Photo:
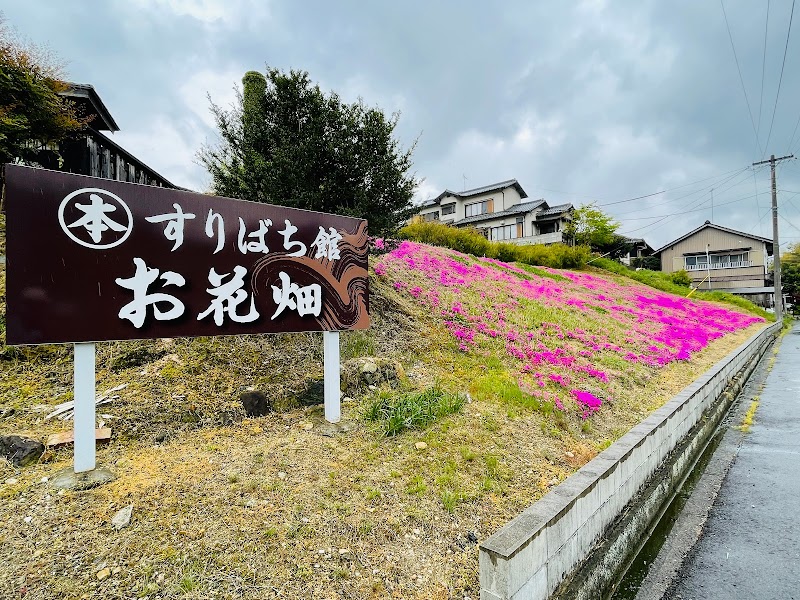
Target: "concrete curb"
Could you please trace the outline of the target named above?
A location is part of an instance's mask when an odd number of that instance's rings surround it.
[[[717,402],[730,383],[740,387],[764,350],[781,329],[777,322],[754,335],[577,472],[499,530],[480,545],[480,579],[482,600],[546,599],[552,594],[566,598],[597,598],[613,583],[616,573],[626,565],[630,554],[678,483],[682,480],[735,396],[733,389],[726,392],[723,402]]]

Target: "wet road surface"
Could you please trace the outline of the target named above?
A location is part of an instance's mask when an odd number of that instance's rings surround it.
[[[767,375],[752,427],[742,438],[735,461],[730,467],[699,539],[663,598],[687,600],[800,600],[800,326],[796,325],[782,340],[775,361]]]

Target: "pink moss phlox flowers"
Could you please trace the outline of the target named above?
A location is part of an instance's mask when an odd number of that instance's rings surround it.
[[[497,353],[501,342],[506,355],[519,363],[520,387],[549,399],[548,387],[565,388],[577,386],[569,391],[587,415],[600,409],[602,402],[594,393],[577,389],[585,384],[602,396],[614,385],[618,367],[608,369],[605,357],[614,356],[629,363],[656,369],[672,362],[689,360],[713,340],[763,319],[708,303],[663,293],[640,285],[626,285],[589,274],[544,268],[539,269],[559,278],[545,277],[495,259],[470,257],[454,251],[405,241],[375,265],[375,275],[390,277],[395,288],[423,305],[444,308],[437,311],[459,350],[486,357]],[[561,316],[581,319],[582,326],[570,329],[555,322]],[[530,307],[535,307],[534,314],[553,317],[522,320]],[[564,406],[553,393],[554,402],[560,409]]]

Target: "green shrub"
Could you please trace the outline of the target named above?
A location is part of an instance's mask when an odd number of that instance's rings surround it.
[[[379,392],[376,397],[369,401],[364,414],[365,419],[378,424],[385,436],[393,436],[407,429],[423,429],[435,421],[443,417],[460,411],[466,400],[463,395],[447,393],[436,386],[420,392],[416,391],[398,394],[393,391],[387,391]]]
[[[688,273],[684,270],[680,270],[670,274],[671,281],[677,285],[684,287],[690,287],[692,281]]]
[[[554,268],[580,268],[586,264],[590,256],[589,248],[583,246],[571,247],[563,244],[543,245],[521,245],[505,242],[490,242],[475,228],[457,228],[435,222],[416,222],[408,225],[401,229],[398,235],[403,239],[449,248],[467,254],[492,258],[505,262],[517,262],[529,265],[547,266]]]

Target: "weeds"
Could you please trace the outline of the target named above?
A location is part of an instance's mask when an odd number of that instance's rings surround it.
[[[759,405],[760,400],[759,396],[755,396],[752,401],[751,404],[742,420],[741,425],[737,428],[744,433],[748,433],[753,423],[755,414]]]
[[[446,392],[438,387],[432,387],[420,392],[412,391],[399,394],[393,391],[381,391],[368,404],[364,414],[365,420],[378,424],[383,435],[389,437],[394,436],[407,429],[416,430],[424,429],[432,423],[446,416],[460,411],[465,403],[466,399],[463,395]]]

